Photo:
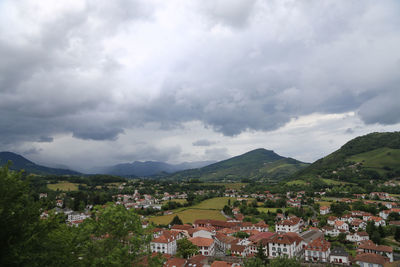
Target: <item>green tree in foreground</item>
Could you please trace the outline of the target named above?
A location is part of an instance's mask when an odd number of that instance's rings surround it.
[[[178,215],[175,215],[175,216],[170,223],[170,225],[182,225],[183,223],[181,219],[180,219]]]
[[[297,259],[293,258],[282,257],[278,257],[274,259],[273,259],[268,266],[273,267],[301,267],[301,265],[299,261]]]
[[[184,258],[188,258],[191,256],[199,253],[199,251],[198,247],[185,238],[184,238],[177,241],[177,256]]]
[[[267,266],[262,260],[257,257],[253,257],[253,258],[246,259],[243,266],[246,267],[263,267]]]
[[[70,227],[65,224],[65,218],[61,215],[50,214],[48,219],[40,219],[39,202],[34,201],[29,192],[29,184],[21,179],[21,173],[9,171],[7,166],[0,168],[0,266],[125,266],[140,266],[145,262],[151,267],[162,266],[162,260],[157,257],[149,257],[149,250],[148,246],[152,235],[143,229],[138,215],[132,210],[127,210],[121,205],[108,204],[104,209],[97,207],[94,211],[92,218],[87,219],[78,227]]]

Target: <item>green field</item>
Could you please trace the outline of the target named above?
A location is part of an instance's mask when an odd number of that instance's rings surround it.
[[[208,219],[221,220],[225,221],[226,219],[221,213],[219,210],[208,210],[190,209],[186,209],[173,214],[149,218],[150,221],[156,224],[169,224],[172,220],[175,215],[178,215],[181,220],[185,223],[192,223],[197,219]]]
[[[304,180],[295,180],[285,183],[289,186],[296,185],[305,185],[308,183]]]
[[[75,183],[67,182],[59,182],[56,184],[48,184],[47,187],[52,190],[56,191],[57,189],[61,191],[77,191],[78,189],[79,184]]]
[[[236,200],[236,198],[224,197],[216,197],[218,198],[213,198],[202,201],[202,202],[191,207],[189,208],[193,209],[197,209],[216,210],[222,210],[224,206],[228,204],[228,200],[230,199],[232,203]]]
[[[323,201],[317,201],[319,202],[315,202],[317,203],[321,206],[329,206],[330,207],[333,202]]]
[[[380,173],[385,172],[384,167],[387,166],[394,167],[392,166],[397,166],[400,161],[400,149],[394,149],[383,147],[385,148],[380,148],[363,153],[358,154],[350,157],[346,161],[362,162],[364,168],[372,169]]]
[[[186,204],[187,202],[187,200],[185,199],[170,199],[172,200],[164,201],[160,204],[165,204],[169,202],[169,201],[176,202],[182,204]]]
[[[230,189],[239,190],[243,187],[247,185],[247,183],[227,183],[210,182],[206,183],[202,183],[205,185],[210,185],[223,186],[227,189]]]
[[[276,213],[276,212],[278,208],[270,208],[262,207],[258,207],[257,209],[258,211],[267,213],[268,211],[272,213]],[[281,208],[284,213],[285,209],[286,208]]]

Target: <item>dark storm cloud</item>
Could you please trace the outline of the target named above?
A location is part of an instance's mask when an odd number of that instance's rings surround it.
[[[202,140],[198,140],[192,143],[193,146],[210,146],[215,144],[218,142],[208,140],[206,139],[200,139]]]
[[[0,10],[4,10],[0,27],[0,143],[7,144],[22,142],[52,142],[51,136],[66,133],[83,140],[115,140],[129,128],[143,127],[150,122],[156,123],[164,130],[180,127],[182,123],[197,120],[216,131],[228,136],[237,135],[247,130],[274,131],[295,117],[315,113],[340,113],[356,110],[365,123],[393,124],[400,121],[400,109],[396,102],[400,97],[398,88],[400,32],[399,2],[343,1],[199,1],[194,5],[175,2],[139,1],[104,1],[78,1],[77,8],[65,2],[66,8],[49,12],[37,17],[16,15],[7,11],[10,6],[21,12],[31,7],[12,1],[2,1]],[[149,149],[142,152],[154,156],[161,151]],[[221,157],[226,151],[208,150]]]

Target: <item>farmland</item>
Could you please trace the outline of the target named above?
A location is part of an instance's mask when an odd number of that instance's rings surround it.
[[[208,199],[190,207],[179,208],[172,211],[173,214],[166,215],[153,217],[148,219],[156,224],[168,224],[176,214],[185,223],[193,223],[197,219],[207,219],[225,220],[225,217],[221,213],[221,211],[225,205],[227,205],[230,199],[232,203],[237,198],[223,197],[214,198]]]
[[[202,183],[205,185],[210,185],[223,186],[227,189],[230,189],[239,190],[243,187],[247,185],[247,183],[224,183],[214,182],[210,182],[208,183]]]
[[[192,223],[197,219],[209,219],[222,220],[226,220],[219,210],[210,210],[190,209],[185,209],[187,210],[182,210],[176,213],[168,215],[153,217],[149,219],[152,222],[156,224],[167,224],[171,222],[174,216],[178,215],[181,220],[185,223]]]
[[[57,191],[55,190],[66,191],[77,191],[78,189],[79,184],[75,183],[68,182],[62,181],[55,184],[48,184],[47,187],[52,190]]]

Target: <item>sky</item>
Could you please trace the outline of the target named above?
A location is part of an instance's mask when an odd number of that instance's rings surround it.
[[[400,1],[304,0],[112,0],[0,0],[0,151],[13,151],[41,164],[52,166],[65,166],[81,171],[117,163],[149,160],[173,163],[224,159],[258,148],[270,149],[281,155],[311,162],[332,152],[354,137],[377,131],[399,131],[400,124]]]

